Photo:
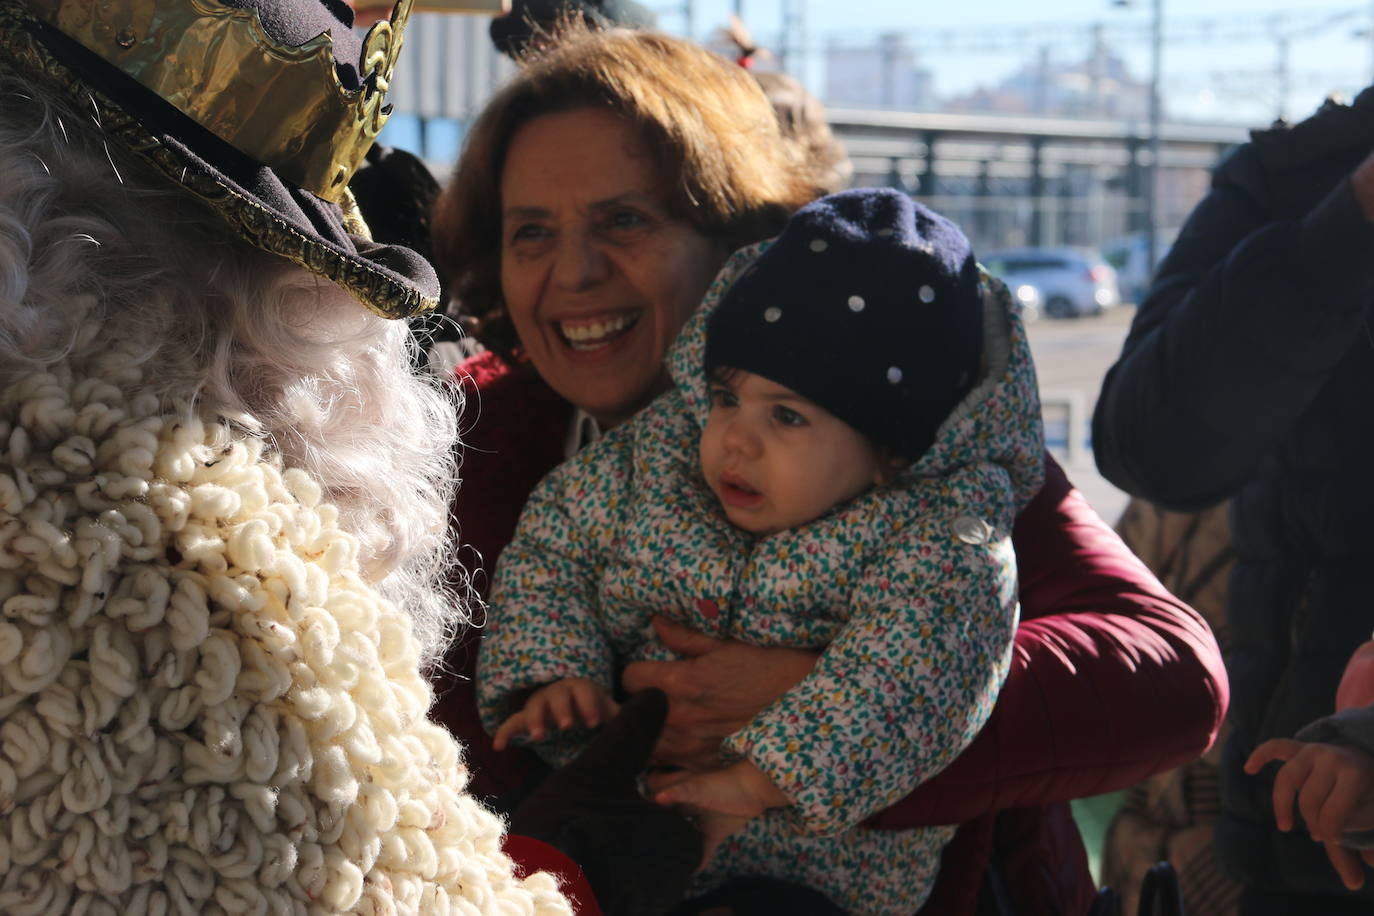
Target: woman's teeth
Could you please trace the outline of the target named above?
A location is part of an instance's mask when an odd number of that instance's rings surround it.
[[[630,328],[639,319],[639,313],[628,313],[605,319],[559,322],[559,332],[574,350],[592,350],[604,345]]]

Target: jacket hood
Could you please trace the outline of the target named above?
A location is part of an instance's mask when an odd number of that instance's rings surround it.
[[[1044,439],[1037,379],[1020,312],[1003,283],[980,269],[980,288],[984,305],[984,344],[979,380],[939,427],[932,446],[901,474],[895,484],[906,478],[941,477],[962,466],[990,461],[1007,469],[1018,504],[1026,504],[1042,483]],[[686,323],[668,353],[667,362],[672,377],[699,426],[704,428],[710,409],[709,387],[704,367],[707,322],[726,291],[770,245],[772,240],[745,247],[730,257],[709,288],[702,303]]]

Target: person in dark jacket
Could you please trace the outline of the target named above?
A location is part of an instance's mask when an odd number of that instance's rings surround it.
[[[1127,491],[1175,510],[1197,510],[1234,496],[1232,526],[1238,560],[1228,591],[1232,735],[1222,756],[1222,816],[1215,834],[1219,864],[1243,884],[1241,914],[1372,912],[1374,891],[1345,892],[1319,846],[1303,835],[1278,832],[1270,803],[1273,768],[1254,778],[1241,769],[1252,748],[1270,737],[1291,737],[1301,726],[1332,711],[1343,662],[1374,628],[1374,604],[1368,596],[1368,557],[1374,545],[1374,416],[1367,397],[1374,383],[1374,336],[1368,322],[1374,284],[1374,94],[1371,87],[1348,106],[1330,102],[1305,122],[1257,132],[1218,167],[1210,193],[1191,214],[1136,316],[1119,360],[1106,376],[1094,420],[1095,451],[1101,473]]]

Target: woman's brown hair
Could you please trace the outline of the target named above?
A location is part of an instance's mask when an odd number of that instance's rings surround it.
[[[645,30],[594,31],[572,23],[524,60],[522,70],[491,100],[472,127],[452,179],[435,207],[434,248],[438,267],[459,305],[460,316],[484,345],[506,355],[518,342],[505,315],[500,286],[501,230],[500,178],[508,149],[516,131],[537,117],[588,106],[610,109],[639,128],[669,189],[669,211],[689,222],[698,232],[730,249],[776,234],[789,214],[815,195],[799,161],[781,137],[772,108],[752,78],[738,67],[688,41]]]

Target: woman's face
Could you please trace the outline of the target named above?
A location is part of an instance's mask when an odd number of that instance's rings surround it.
[[[668,212],[666,190],[649,148],[632,124],[605,109],[589,107],[537,117],[514,133],[501,178],[502,225],[501,282],[504,300],[524,349],[545,382],[608,428],[630,417],[670,385],[663,362],[666,350],[703,295],[728,252]]]

